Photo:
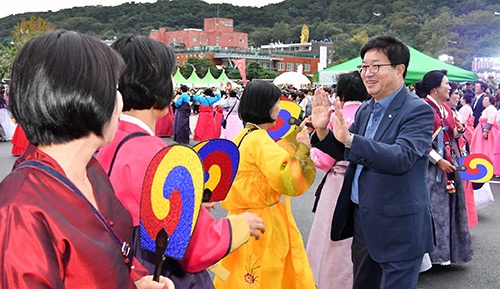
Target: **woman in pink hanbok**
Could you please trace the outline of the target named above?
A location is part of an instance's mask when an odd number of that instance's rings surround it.
[[[495,97],[490,94],[486,94],[483,99],[483,104],[485,108],[481,114],[479,119],[479,123],[476,127],[473,134],[470,145],[470,149],[471,153],[481,153],[489,157],[492,163],[494,159],[495,145],[495,141],[497,140],[498,130],[498,126],[496,120],[497,108],[494,106],[495,102]],[[494,175],[500,175],[500,166],[494,166]]]
[[[465,131],[463,135],[464,138],[467,143],[471,143],[472,137],[474,130],[474,118],[473,111],[471,106],[474,96],[472,93],[464,93],[464,94],[460,99],[460,100],[462,107],[459,109],[459,113],[461,117],[461,121],[465,124]],[[468,151],[469,147],[467,146],[466,150]]]
[[[315,281],[319,289],[327,288],[332,289],[352,288],[353,280],[353,267],[351,259],[351,248],[352,238],[340,241],[331,241],[330,236],[331,221],[343,181],[348,162],[344,160],[337,160],[316,148],[311,148],[311,157],[317,169],[327,173],[317,190],[315,203],[313,209],[315,215],[308,240],[307,251]],[[356,111],[363,101],[368,100],[369,96],[358,71],[349,73],[343,74],[339,77],[337,85],[337,94],[343,104],[343,115],[348,126],[353,122]],[[333,124],[331,120],[328,128],[333,129]]]
[[[500,131],[497,135],[495,144],[493,161],[494,169],[494,174],[496,178],[500,177]],[[499,128],[500,126],[500,111],[497,111],[495,123],[496,123]]]
[[[237,92],[234,90],[229,91],[229,98],[226,99],[226,104],[224,107],[224,118],[226,121],[226,127],[222,129],[221,137],[226,139],[231,140],[243,129],[243,124],[241,120],[238,115],[239,107],[240,102],[237,96]]]

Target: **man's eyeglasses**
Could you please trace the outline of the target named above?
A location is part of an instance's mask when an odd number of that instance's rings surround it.
[[[368,69],[373,73],[378,73],[381,66],[392,66],[392,64],[374,64],[370,65],[361,65],[357,66],[358,70],[359,74],[366,73]]]

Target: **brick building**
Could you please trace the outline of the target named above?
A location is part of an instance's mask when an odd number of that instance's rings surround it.
[[[167,45],[173,44],[178,47],[183,47],[187,48],[194,47],[217,47],[231,49],[244,50],[248,50],[248,34],[241,32],[234,32],[233,27],[233,19],[225,18],[206,18],[204,21],[204,29],[194,29],[190,28],[177,31],[166,31],[164,27],[150,33],[150,38],[154,39]]]
[[[205,18],[204,23],[204,29],[187,29],[176,31],[167,31],[163,28],[151,31],[149,37],[172,47],[176,56],[177,65],[183,66],[191,56],[200,58],[207,57],[211,58],[215,65],[224,65],[232,68],[232,59],[246,59],[247,63],[255,61],[260,63],[264,68],[274,70],[280,73],[291,71],[297,71],[297,66],[302,65],[304,74],[311,75],[320,70],[329,66],[334,53],[333,44],[328,42],[312,42],[308,43],[276,44],[264,45],[259,48],[248,47],[248,33],[234,32],[233,19],[225,18]]]

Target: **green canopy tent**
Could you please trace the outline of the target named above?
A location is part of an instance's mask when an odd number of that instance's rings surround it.
[[[208,69],[207,73],[203,79],[201,79],[201,83],[204,84],[199,86],[208,87],[218,86],[220,85],[216,79],[215,79],[211,73],[210,69]]]
[[[410,54],[410,61],[405,81],[406,84],[411,84],[420,81],[426,73],[432,70],[447,70],[447,76],[450,81],[459,82],[474,81],[478,79],[476,73],[463,69],[441,61],[425,54],[409,46]],[[346,62],[327,68],[316,73],[316,78],[321,85],[331,85],[336,83],[336,79],[340,74],[351,71],[356,70],[358,65],[360,65],[362,61],[360,57],[357,57]]]
[[[180,72],[179,68],[175,74],[174,73],[173,79],[172,77],[174,83],[176,87],[178,87],[183,84],[186,84],[187,82],[187,81],[182,75]]]
[[[217,79],[217,83],[222,87],[228,87],[231,89],[236,88],[234,87],[238,86],[236,83],[229,79],[229,78],[225,72],[225,70],[223,70],[221,74]]]
[[[190,87],[203,87],[203,85],[202,81],[199,77],[194,70],[193,70],[191,74],[186,80],[185,84]]]

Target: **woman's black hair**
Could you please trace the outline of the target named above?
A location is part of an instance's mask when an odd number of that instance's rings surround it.
[[[338,77],[337,84],[337,94],[341,101],[360,101],[362,102],[369,99],[371,97],[368,93],[360,75],[358,71],[354,71],[347,73],[342,74]]]
[[[128,111],[132,109],[141,110],[154,108],[160,110],[166,108],[171,102],[173,95],[173,86],[172,75],[175,64],[175,58],[171,49],[165,45],[146,36],[139,36],[128,34],[119,38],[110,46],[120,53],[126,64],[126,68],[120,79],[119,90],[123,97],[123,111]]]
[[[489,101],[491,105],[495,105],[496,104],[496,100],[495,96],[491,95],[493,94],[486,93],[484,96],[484,98],[488,98]]]
[[[459,89],[459,84],[455,82],[449,82],[450,87],[451,87],[449,95],[451,96],[455,90]]]
[[[445,70],[433,70],[428,72],[424,75],[423,79],[415,84],[416,92],[419,97],[424,98],[428,95],[429,95],[431,90],[440,86],[444,77],[445,75],[446,77],[447,71]]]
[[[206,88],[204,91],[204,95],[208,97],[215,95],[213,94],[213,90],[210,88]]]
[[[231,90],[229,93],[229,96],[232,97],[237,97],[237,92],[235,90]]]
[[[245,122],[256,124],[272,123],[277,120],[271,118],[270,112],[274,105],[280,100],[281,92],[279,88],[273,84],[263,81],[251,81],[245,88],[241,97],[240,105],[238,111],[239,117]]]
[[[465,101],[468,104],[472,104],[472,102],[474,98],[474,94],[470,93],[467,93],[466,91],[462,97]]]
[[[36,145],[47,145],[64,143],[87,136],[93,133],[98,136],[103,136],[103,128],[110,120],[114,110],[117,96],[118,79],[124,66],[122,58],[99,39],[72,31],[57,30],[40,35],[28,40],[19,52],[14,61],[12,69],[9,99],[10,108],[15,119],[23,128],[29,141]]]

